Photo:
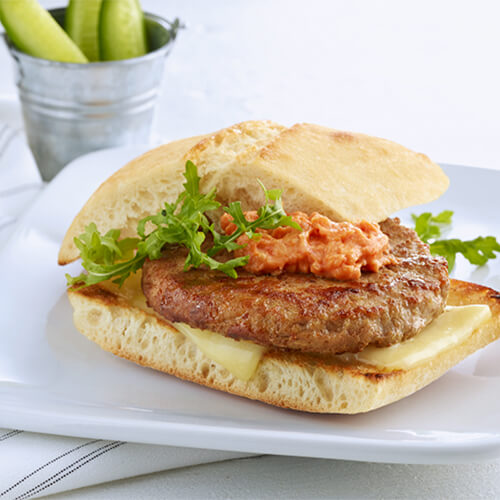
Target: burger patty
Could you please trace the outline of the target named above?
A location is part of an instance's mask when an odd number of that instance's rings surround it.
[[[160,259],[146,262],[143,268],[142,286],[149,306],[169,321],[186,323],[193,327],[211,330],[236,339],[247,339],[262,345],[313,353],[332,354],[347,352],[358,352],[368,345],[387,346],[412,337],[442,312],[445,306],[449,285],[446,259],[431,256],[428,248],[411,229],[401,225],[399,219],[388,219],[379,226],[389,238],[391,249],[400,262],[381,268],[378,273],[364,272],[358,281],[337,281],[308,274],[254,275],[241,270],[236,280],[220,272],[201,269],[183,270],[187,252],[179,247],[169,247]]]

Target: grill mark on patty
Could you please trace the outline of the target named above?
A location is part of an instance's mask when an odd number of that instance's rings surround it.
[[[276,276],[268,275],[256,276],[244,271],[239,272],[240,277],[235,280],[219,272],[202,269],[183,271],[186,250],[179,247],[167,248],[162,259],[146,262],[143,269],[143,289],[150,307],[169,321],[187,323],[194,327],[213,330],[230,337],[249,340],[276,348],[314,353],[326,353],[357,352],[370,344],[384,346],[399,342],[414,335],[441,313],[446,302],[449,283],[446,260],[431,256],[427,245],[421,242],[414,231],[401,225],[398,219],[388,219],[381,224],[381,229],[389,237],[392,250],[400,263],[384,267],[377,273],[364,273],[359,280],[343,282],[309,275],[286,273]]]

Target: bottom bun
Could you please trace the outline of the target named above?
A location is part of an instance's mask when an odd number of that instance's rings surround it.
[[[423,364],[407,370],[383,370],[359,363],[347,363],[334,356],[324,357],[306,354],[269,350],[263,356],[253,377],[247,382],[238,379],[219,364],[210,360],[188,339],[150,309],[128,299],[121,292],[98,285],[78,290],[68,290],[69,299],[74,309],[74,323],[78,330],[105,350],[144,366],[150,367],[189,381],[234,394],[282,407],[310,412],[355,414],[370,411],[401,399],[417,391],[443,375],[446,371],[469,355],[500,337],[500,294],[492,289],[452,279],[448,305],[488,304],[493,316],[459,345],[436,356]]]

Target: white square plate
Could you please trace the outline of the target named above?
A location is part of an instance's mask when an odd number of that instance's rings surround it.
[[[62,270],[56,263],[59,245],[71,220],[97,185],[126,162],[144,151],[147,147],[132,147],[96,152],[76,160],[47,187],[25,216],[0,256],[0,427],[96,438],[238,451],[386,462],[423,463],[448,463],[500,456],[500,342],[489,346],[466,360],[430,386],[399,402],[364,415],[316,415],[284,410],[198,386],[134,364],[105,352],[77,332],[72,323],[72,312],[65,293],[65,272],[79,273],[79,262]],[[441,199],[423,207],[417,207],[413,212],[455,210],[453,236],[465,239],[480,235],[500,235],[498,212],[500,172],[456,166],[445,166],[451,181],[450,189]],[[496,260],[477,270],[458,257],[454,276],[500,289],[500,263]],[[410,210],[400,214],[409,223]]]

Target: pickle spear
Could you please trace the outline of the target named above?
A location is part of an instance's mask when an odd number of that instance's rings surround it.
[[[144,17],[139,0],[103,0],[101,9],[100,26],[100,38],[101,60],[118,60],[132,58],[141,56],[147,54],[147,46]]]
[[[99,46],[99,22],[102,0],[70,0],[65,15],[65,29],[68,34],[90,61],[99,61],[100,57]]]
[[[35,0],[0,0],[0,18],[8,36],[18,49],[32,56],[57,61],[75,63],[85,63],[89,61],[78,47],[45,9]]]

